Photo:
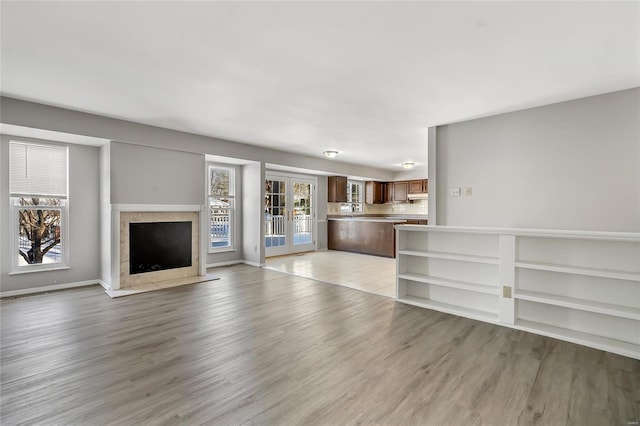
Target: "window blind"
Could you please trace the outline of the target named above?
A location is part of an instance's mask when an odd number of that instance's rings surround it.
[[[10,141],[10,196],[44,196],[66,198],[68,194],[67,173],[67,147]]]

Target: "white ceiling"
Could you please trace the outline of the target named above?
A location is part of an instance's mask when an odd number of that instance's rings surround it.
[[[338,160],[398,171],[402,162],[412,160],[425,168],[427,127],[640,86],[640,3],[636,2],[401,2],[120,2],[106,3],[84,2],[1,2],[1,91],[3,95],[174,129],[317,156],[330,147],[341,152]]]

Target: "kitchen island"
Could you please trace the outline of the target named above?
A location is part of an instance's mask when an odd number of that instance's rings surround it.
[[[376,217],[330,217],[328,220],[328,248],[331,250],[338,250],[395,258],[395,233],[394,226],[397,224],[405,224],[407,220],[403,219]]]

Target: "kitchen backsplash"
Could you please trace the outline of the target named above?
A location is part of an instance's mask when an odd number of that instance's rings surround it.
[[[384,214],[422,215],[428,214],[428,200],[415,200],[415,202],[399,204],[372,204],[374,205],[364,204],[364,212],[355,214],[379,214],[386,215]],[[328,203],[327,214],[334,215],[340,214],[349,215],[352,213],[346,212],[341,212],[341,207],[344,203]]]

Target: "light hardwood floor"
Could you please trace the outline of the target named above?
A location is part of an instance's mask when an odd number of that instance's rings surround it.
[[[292,255],[267,258],[266,263],[266,268],[305,277],[324,282],[348,287],[376,294],[395,298],[395,291],[396,263],[395,259],[376,256],[352,253],[343,251],[325,250],[326,251],[309,252]]]
[[[0,396],[0,421],[1,425],[28,424],[145,425],[152,424],[310,424],[531,425],[627,425],[638,420],[640,393],[640,361],[540,336],[402,304],[393,299],[264,269],[238,265],[212,270],[221,280],[112,300],[97,286],[1,301]]]

